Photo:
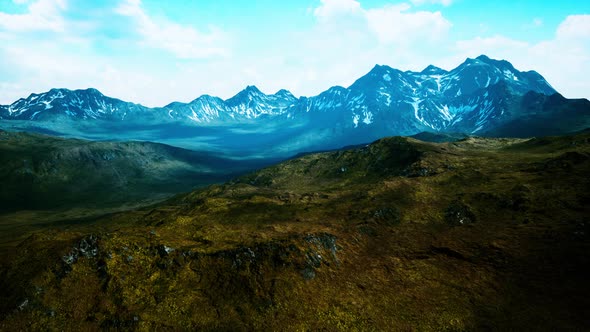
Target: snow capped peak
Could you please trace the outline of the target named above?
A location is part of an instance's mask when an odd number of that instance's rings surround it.
[[[104,95],[98,90],[94,88],[80,89],[72,90],[64,88],[53,88],[48,91],[41,93],[33,93],[26,98],[28,100],[32,100],[39,99],[56,97],[57,98],[62,98],[69,97],[77,95],[90,95],[100,97],[104,97]]]
[[[402,72],[398,70],[390,67],[386,65],[379,65],[377,64],[365,75],[357,80],[357,81],[361,81],[367,78],[373,79],[391,81],[386,78],[388,77],[392,77]]]
[[[277,97],[288,98],[295,98],[293,94],[289,91],[285,89],[282,89],[278,91],[273,95]]]
[[[492,59],[485,55],[479,55],[475,60],[497,68],[503,71],[504,70],[517,71],[511,63],[505,60],[500,60]]]
[[[474,65],[486,65],[486,62],[483,61],[477,58],[467,58],[458,68]]]
[[[502,70],[505,69],[515,70],[511,63],[505,60],[498,60],[490,58],[487,56],[482,54],[475,58],[468,58],[457,68],[473,65],[479,65],[486,66],[486,65],[498,68]]]
[[[368,73],[355,81],[348,89],[368,91],[379,89],[381,87],[387,86],[396,85],[405,74],[399,70],[383,65],[376,65]]]
[[[242,90],[232,97],[226,100],[226,102],[233,103],[240,102],[243,100],[249,100],[253,98],[259,98],[266,97],[267,95],[260,91],[256,86],[252,85],[248,85],[247,87]]]
[[[388,66],[384,65],[375,65],[375,66],[369,73],[358,80],[359,81],[363,80],[363,78],[374,78],[378,81],[383,81],[388,82],[392,81],[392,76],[398,71]]]
[[[234,96],[226,100],[207,95],[202,95],[189,103],[175,102],[159,108],[148,108],[105,96],[96,89],[75,90],[55,89],[39,94],[31,94],[28,98],[0,108],[0,117],[21,120],[43,120],[56,118],[95,119],[118,121],[134,121],[145,117],[158,121],[185,121],[202,125],[237,124],[245,122],[278,120],[283,121],[320,114],[333,114],[348,120],[349,126],[358,127],[369,126],[395,118],[394,124],[400,121],[399,127],[409,132],[412,128],[441,130],[477,117],[477,128],[484,125],[487,120],[503,114],[500,103],[507,98],[524,94],[529,91],[551,95],[556,91],[535,71],[519,72],[508,61],[491,59],[483,54],[474,59],[469,59],[450,72],[430,64],[420,72],[407,71],[403,72],[385,65],[376,65],[365,75],[356,80],[350,87],[334,86],[314,97],[297,98],[285,88],[267,96],[254,85],[247,86]],[[412,114],[411,119],[403,118],[405,113]]]
[[[86,89],[72,90],[61,88],[55,88],[43,93],[33,93],[26,99],[20,99],[7,107],[11,119],[22,120],[42,120],[60,118],[124,120],[128,115],[141,113],[144,118],[151,109],[137,104],[125,102],[118,99],[112,98],[105,96],[99,91],[92,88]]]
[[[546,82],[542,76],[535,73],[522,72],[514,68],[512,64],[505,60],[498,60],[492,59],[484,55],[480,55],[475,59],[468,58],[465,62],[450,72],[450,80],[447,81],[449,86],[448,95],[455,94],[460,90],[462,94],[469,94],[474,92],[479,89],[487,88],[500,82],[505,81],[509,83],[511,89],[519,94],[523,94],[529,91],[534,91],[549,95],[556,91]]]
[[[367,75],[374,75],[381,76],[385,74],[389,73],[394,70],[394,69],[386,65],[380,65],[376,64],[369,72]]]

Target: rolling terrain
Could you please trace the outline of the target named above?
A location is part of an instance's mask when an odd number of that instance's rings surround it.
[[[0,131],[0,228],[1,232],[0,243],[15,240],[7,229],[29,227],[31,223],[48,223],[63,218],[83,218],[93,215],[155,203],[176,194],[214,183],[225,181],[239,174],[256,169],[271,162],[267,160],[235,160],[205,152],[191,151],[156,143],[142,142],[95,142],[76,139],[68,139],[36,134]]]
[[[590,213],[590,134],[586,131],[571,136],[519,139],[468,137],[441,143],[428,143],[411,138],[391,137],[347,150],[307,154],[256,172],[172,198],[164,203],[76,222],[65,220],[54,224],[54,230],[37,231],[20,244],[2,250],[0,264],[0,330],[96,330],[100,329],[145,330],[443,330],[589,330],[590,298],[587,267],[590,262],[588,217]]]
[[[0,131],[0,180],[3,184],[0,194],[1,203],[0,211],[29,210],[66,206],[95,206],[102,207],[132,201],[154,199],[184,191],[188,191],[195,187],[222,181],[230,178],[241,172],[259,167],[262,163],[233,160],[206,153],[187,150],[150,142],[96,142],[72,139],[66,139],[37,134],[15,133]]]

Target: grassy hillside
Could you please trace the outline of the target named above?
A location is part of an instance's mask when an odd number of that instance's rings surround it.
[[[529,139],[467,138],[449,143],[428,143],[409,138],[385,138],[370,145],[350,150],[306,155],[218,185],[214,185],[173,199],[163,204],[81,222],[64,220],[55,230],[35,233],[23,243],[1,254],[0,330],[91,330],[115,328],[126,330],[434,330],[589,330],[590,307],[589,271],[590,249],[588,218],[590,214],[590,133],[572,136]]]
[[[441,143],[448,142],[452,142],[467,138],[470,135],[458,133],[440,133],[426,132],[422,132],[411,136],[411,138],[415,138],[415,139],[427,142]]]
[[[96,142],[73,139],[66,139],[36,134],[4,132],[0,130],[0,181],[2,185],[0,192],[0,212],[37,209],[51,209],[65,207],[96,207],[115,206],[125,203],[162,198],[177,193],[190,190],[196,187],[226,180],[248,169],[253,169],[261,165],[251,162],[238,162],[212,155],[149,142]]]

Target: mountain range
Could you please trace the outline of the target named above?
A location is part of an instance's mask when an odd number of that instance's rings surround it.
[[[224,137],[224,142],[218,141],[211,145],[232,149],[265,145],[272,146],[275,154],[300,152],[311,149],[334,148],[349,144],[366,143],[384,136],[397,135],[412,135],[422,132],[461,133],[485,136],[504,135],[518,137],[534,135],[560,134],[582,130],[590,126],[590,102],[584,99],[572,100],[563,97],[536,71],[521,72],[506,60],[498,61],[482,55],[474,59],[468,59],[450,72],[431,65],[420,72],[402,71],[386,66],[378,65],[348,87],[334,86],[316,96],[298,98],[285,89],[271,95],[261,92],[256,86],[249,86],[229,99],[203,95],[188,103],[174,102],[162,107],[151,108],[105,96],[96,89],[77,90],[57,89],[20,99],[10,105],[0,106],[0,120],[22,120],[19,126],[50,129],[58,134],[97,139],[111,138],[121,132],[128,133],[125,138],[150,140],[188,147],[195,147],[178,141],[202,141],[204,136]],[[80,130],[81,126],[99,127],[105,130],[92,137],[84,136],[90,130]],[[161,131],[148,137],[141,135],[147,126]],[[15,122],[1,121],[5,128]],[[237,134],[236,139],[226,139],[229,134]],[[268,134],[266,138],[254,137],[261,134]],[[215,135],[206,134],[214,128]]]
[[[96,89],[79,90],[53,89],[0,107],[0,321],[0,331],[107,330],[270,330],[383,331],[590,330],[590,269],[590,222],[590,101],[565,99],[538,73],[517,71],[510,63],[481,56],[448,71],[430,65],[419,73],[379,65],[348,87],[333,87],[314,97],[297,97],[283,89],[269,96],[252,85],[227,100],[211,96],[151,108],[105,96]]]

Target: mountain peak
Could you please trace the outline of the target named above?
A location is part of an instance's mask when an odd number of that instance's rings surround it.
[[[204,94],[189,102],[188,104],[193,104],[201,102],[208,103],[217,101],[219,98],[208,94]],[[183,103],[176,102],[169,104],[170,105],[174,104],[179,105],[186,105],[186,103]]]
[[[475,58],[478,60],[485,62],[487,62],[491,60],[489,57],[483,54]]]
[[[264,94],[254,85],[248,85],[243,91],[247,92],[251,94]]]
[[[292,93],[289,91],[285,89],[281,89],[274,94],[275,96],[284,97],[290,97],[288,98],[294,97]]]
[[[422,74],[429,74],[442,73],[446,73],[447,71],[441,68],[437,67],[433,65],[430,65],[420,72]]]
[[[485,62],[477,58],[466,58],[465,60],[459,67],[467,65],[477,64],[481,64],[485,63]]]
[[[386,65],[381,65],[377,64],[370,70],[369,74],[381,74],[386,73],[392,70],[392,68]]]
[[[94,88],[88,88],[84,90],[80,90],[88,93],[103,95],[100,91]],[[80,91],[79,89],[78,91]]]
[[[96,95],[100,96],[104,96],[100,91],[95,88],[91,88],[81,89],[72,90],[65,88],[53,88],[48,91],[44,93],[32,94],[30,95],[32,96],[49,95],[59,94],[63,95],[76,94],[83,93]]]
[[[462,69],[469,66],[488,66],[495,67],[501,70],[507,69],[514,70],[512,64],[505,60],[498,60],[492,59],[485,55],[481,55],[475,58],[468,58],[460,65],[456,69],[460,68]]]
[[[498,68],[502,70],[507,69],[512,70],[516,70],[512,64],[508,61],[504,60],[498,60],[490,58],[487,56],[482,54],[474,59],[467,58],[466,63],[474,63],[481,62]]]
[[[61,93],[67,92],[71,92],[71,90],[64,88],[51,88],[50,90],[45,93],[52,93],[50,94],[56,93],[62,92]],[[39,93],[38,95],[45,94],[43,93]]]
[[[232,97],[226,100],[227,101],[232,101],[237,102],[242,100],[243,99],[250,99],[254,97],[265,96],[267,95],[265,94],[258,89],[255,85],[248,85],[247,87],[242,90]]]

